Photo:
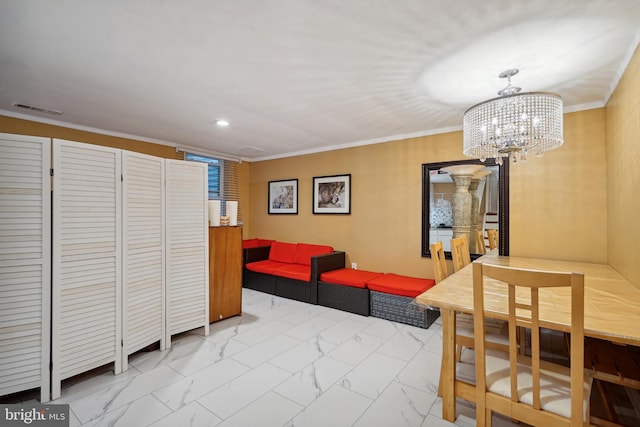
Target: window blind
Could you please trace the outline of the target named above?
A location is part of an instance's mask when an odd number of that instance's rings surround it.
[[[184,159],[188,161],[194,161],[203,162],[208,164],[208,196],[209,200],[221,200],[222,211],[220,215],[226,215],[226,201],[238,201],[238,222],[241,223],[243,216],[243,204],[240,198],[239,167],[239,163],[236,161],[208,156],[190,152],[185,152]]]

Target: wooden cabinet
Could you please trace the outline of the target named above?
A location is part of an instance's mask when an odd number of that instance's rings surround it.
[[[242,227],[223,226],[221,227],[209,227],[209,316],[210,322],[241,314],[242,280]]]

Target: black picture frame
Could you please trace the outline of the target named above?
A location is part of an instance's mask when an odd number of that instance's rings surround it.
[[[313,177],[312,202],[313,200],[313,214],[351,214],[351,174]]]
[[[286,180],[270,181],[268,183],[268,214],[298,214],[298,179],[290,179]]]

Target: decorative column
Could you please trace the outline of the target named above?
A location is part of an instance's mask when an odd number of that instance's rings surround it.
[[[476,172],[486,167],[482,165],[473,165],[460,165],[445,167],[440,170],[449,173],[456,186],[456,190],[452,197],[453,225],[453,237],[458,237],[465,234],[469,243],[471,246],[471,234],[470,236],[472,217],[472,196],[469,191],[469,187],[472,178]],[[470,246],[471,251],[476,247]]]
[[[479,198],[477,194],[477,190],[480,182],[480,180],[474,177],[471,178],[468,190],[472,197],[471,202],[471,221],[470,228],[469,245],[471,253],[477,253],[477,240],[478,220],[479,202]]]
[[[469,242],[470,246],[470,253],[477,253],[477,231],[481,229],[480,223],[479,212],[480,199],[477,192],[480,183],[485,176],[491,174],[490,170],[483,168],[475,173],[471,179],[468,190],[472,196],[471,217],[471,221],[470,238]]]

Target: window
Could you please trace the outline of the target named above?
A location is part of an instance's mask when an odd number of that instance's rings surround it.
[[[239,173],[238,169],[239,165],[236,161],[222,159],[191,153],[185,153],[185,160],[203,162],[208,164],[208,200],[222,200],[222,215],[226,215],[226,201],[239,201],[238,212],[238,221],[242,221],[242,206],[240,202],[239,185]]]
[[[223,187],[221,184],[224,178],[224,172],[222,167],[223,160],[189,153],[185,153],[185,160],[203,162],[208,164],[208,200],[223,200]]]

